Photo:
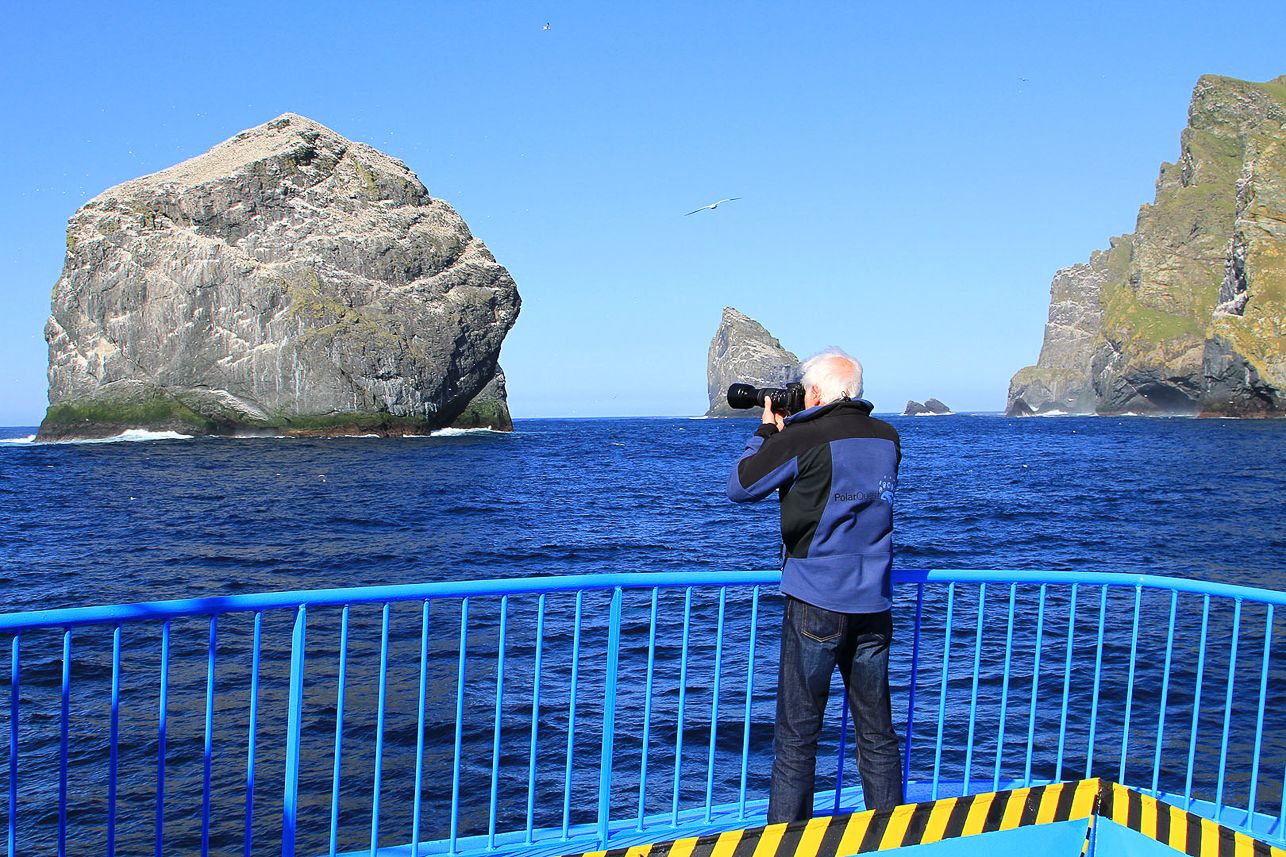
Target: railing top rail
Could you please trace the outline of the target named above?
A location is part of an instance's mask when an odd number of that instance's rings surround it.
[[[260,593],[126,604],[82,607],[0,614],[0,632],[42,628],[123,622],[147,619],[165,619],[278,609],[292,609],[299,606],[322,607],[449,598],[621,589],[650,589],[654,587],[697,587],[777,584],[780,580],[780,571],[752,571],[718,572],[702,571],[576,575],[460,581],[435,581],[422,583]]]
[[[1286,592],[1259,588],[1165,576],[1119,572],[998,570],[974,569],[894,570],[894,583],[934,582],[939,583],[1012,583],[1030,585],[1048,584],[1067,585],[1139,587],[1235,599],[1251,600],[1277,605],[1286,605]]]
[[[325,607],[449,598],[602,590],[770,585],[780,583],[780,570],[621,573],[459,581],[435,581],[426,583],[260,593],[189,599],[56,609],[0,614],[0,632],[187,617],[305,607]],[[1286,606],[1286,592],[1154,575],[1084,571],[1040,571],[953,569],[894,569],[893,582],[900,584],[929,583],[994,583],[1140,587],[1255,601]]]

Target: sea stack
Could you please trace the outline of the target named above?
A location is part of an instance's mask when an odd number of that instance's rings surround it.
[[[935,398],[930,397],[923,404],[913,400],[909,400],[903,413],[904,416],[932,415],[947,415],[952,413],[949,407]]]
[[[1176,164],[1162,164],[1154,204],[1141,207],[1135,232],[1112,239],[1108,249],[1093,253],[1089,261],[1059,270],[1053,278],[1048,322],[1037,365],[1021,369],[1010,381],[1007,411],[1012,416],[1056,412],[1281,416],[1286,409],[1286,75],[1264,84],[1213,76],[1202,76],[1194,90]]]
[[[732,409],[727,402],[726,395],[728,387],[734,383],[747,383],[757,387],[781,388],[800,379],[800,361],[759,323],[731,307],[723,309],[722,319],[709,345],[707,375],[710,406],[707,416],[747,416],[754,412]]]
[[[127,429],[173,430],[189,434],[412,434],[460,423],[511,429],[497,358],[504,338],[518,316],[521,301],[513,279],[447,203],[433,197],[404,163],[301,116],[286,114],[166,170],[113,187],[84,205],[69,221],[66,259],[44,335],[49,345],[49,407],[38,440],[111,436]],[[483,411],[471,416],[470,402],[489,388]]]

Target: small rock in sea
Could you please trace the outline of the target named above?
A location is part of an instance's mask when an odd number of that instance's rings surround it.
[[[952,413],[949,407],[935,398],[929,398],[926,402],[922,404],[913,400],[909,400],[903,414],[912,416],[921,414],[942,415]]]

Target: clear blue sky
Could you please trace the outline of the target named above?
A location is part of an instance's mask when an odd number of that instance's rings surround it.
[[[834,343],[861,358],[876,411],[900,411],[907,399],[935,396],[958,410],[1000,410],[1011,374],[1038,357],[1052,274],[1134,228],[1139,205],[1152,201],[1160,162],[1175,159],[1192,87],[1204,72],[1261,81],[1286,73],[1286,3],[770,3],[434,2],[392,3],[3,3],[0,160],[9,176],[0,188],[0,425],[34,425],[47,407],[43,327],[63,260],[66,222],[79,205],[117,183],[162,169],[290,110],[404,160],[434,194],[450,202],[515,277],[525,306],[502,351],[514,416],[679,415],[704,412],[706,352],[725,305],[754,316],[800,357]],[[723,197],[742,197],[712,212],[684,213]]]

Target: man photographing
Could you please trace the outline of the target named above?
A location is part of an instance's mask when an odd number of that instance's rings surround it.
[[[885,809],[903,802],[900,748],[893,728],[887,670],[891,634],[892,505],[901,455],[899,434],[890,424],[870,416],[872,405],[862,399],[862,365],[835,347],[816,355],[803,363],[803,410],[788,416],[774,410],[771,399],[765,399],[762,421],[729,478],[727,492],[734,502],[755,502],[779,491],[784,559],[781,590],[785,598],[774,737],[774,757],[767,820],[769,824],[812,818],[817,743],[835,667],[841,671],[856,729],[856,753],[867,809]]]

